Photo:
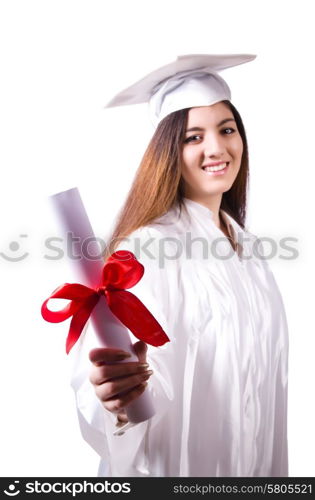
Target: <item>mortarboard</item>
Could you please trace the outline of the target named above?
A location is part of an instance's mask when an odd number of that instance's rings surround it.
[[[221,101],[231,99],[231,92],[226,82],[218,73],[223,70],[232,67],[251,61],[256,58],[256,55],[246,54],[234,54],[220,55],[200,54],[198,55],[186,55],[180,56],[173,62],[163,66],[152,72],[131,86],[117,94],[105,107],[111,107],[148,102],[151,119],[155,126],[170,113],[187,108],[211,105]]]

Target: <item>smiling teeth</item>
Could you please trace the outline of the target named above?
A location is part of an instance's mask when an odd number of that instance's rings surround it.
[[[222,164],[217,166],[209,166],[203,167],[203,170],[207,172],[214,172],[222,170],[227,167],[227,163]]]

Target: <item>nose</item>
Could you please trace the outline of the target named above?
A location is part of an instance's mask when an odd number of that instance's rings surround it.
[[[205,157],[210,158],[220,158],[224,154],[226,149],[223,137],[219,136],[221,135],[217,133],[205,137],[204,144],[204,153]]]

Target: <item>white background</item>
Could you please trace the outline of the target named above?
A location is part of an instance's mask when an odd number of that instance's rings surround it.
[[[49,195],[74,186],[79,187],[96,234],[101,237],[109,232],[112,221],[126,194],[138,163],[153,132],[145,105],[108,109],[103,108],[112,96],[157,67],[172,61],[178,54],[201,53],[253,53],[259,55],[254,62],[223,73],[232,89],[232,101],[240,111],[246,126],[250,149],[251,183],[248,228],[255,234],[279,239],[286,236],[298,237],[299,259],[288,261],[276,257],[269,262],[283,294],[290,330],[289,399],[289,460],[291,476],[314,476],[315,420],[314,390],[315,370],[314,285],[314,234],[313,211],[314,185],[314,25],[311,1],[184,0],[150,1],[50,0],[6,1],[0,2],[0,83],[1,237],[0,241],[1,323],[0,379],[1,383],[1,476],[96,476],[98,457],[80,437],[64,344],[69,322],[55,325],[44,322],[40,315],[41,302],[61,283],[75,281],[66,258],[55,261],[46,259],[45,238],[58,235],[58,229],[47,200]],[[17,262],[7,261],[26,253],[30,255]]]

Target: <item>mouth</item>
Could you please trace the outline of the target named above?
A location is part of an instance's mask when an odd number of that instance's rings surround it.
[[[229,162],[219,162],[216,164],[202,166],[202,170],[208,175],[222,175],[227,171],[229,166]]]

